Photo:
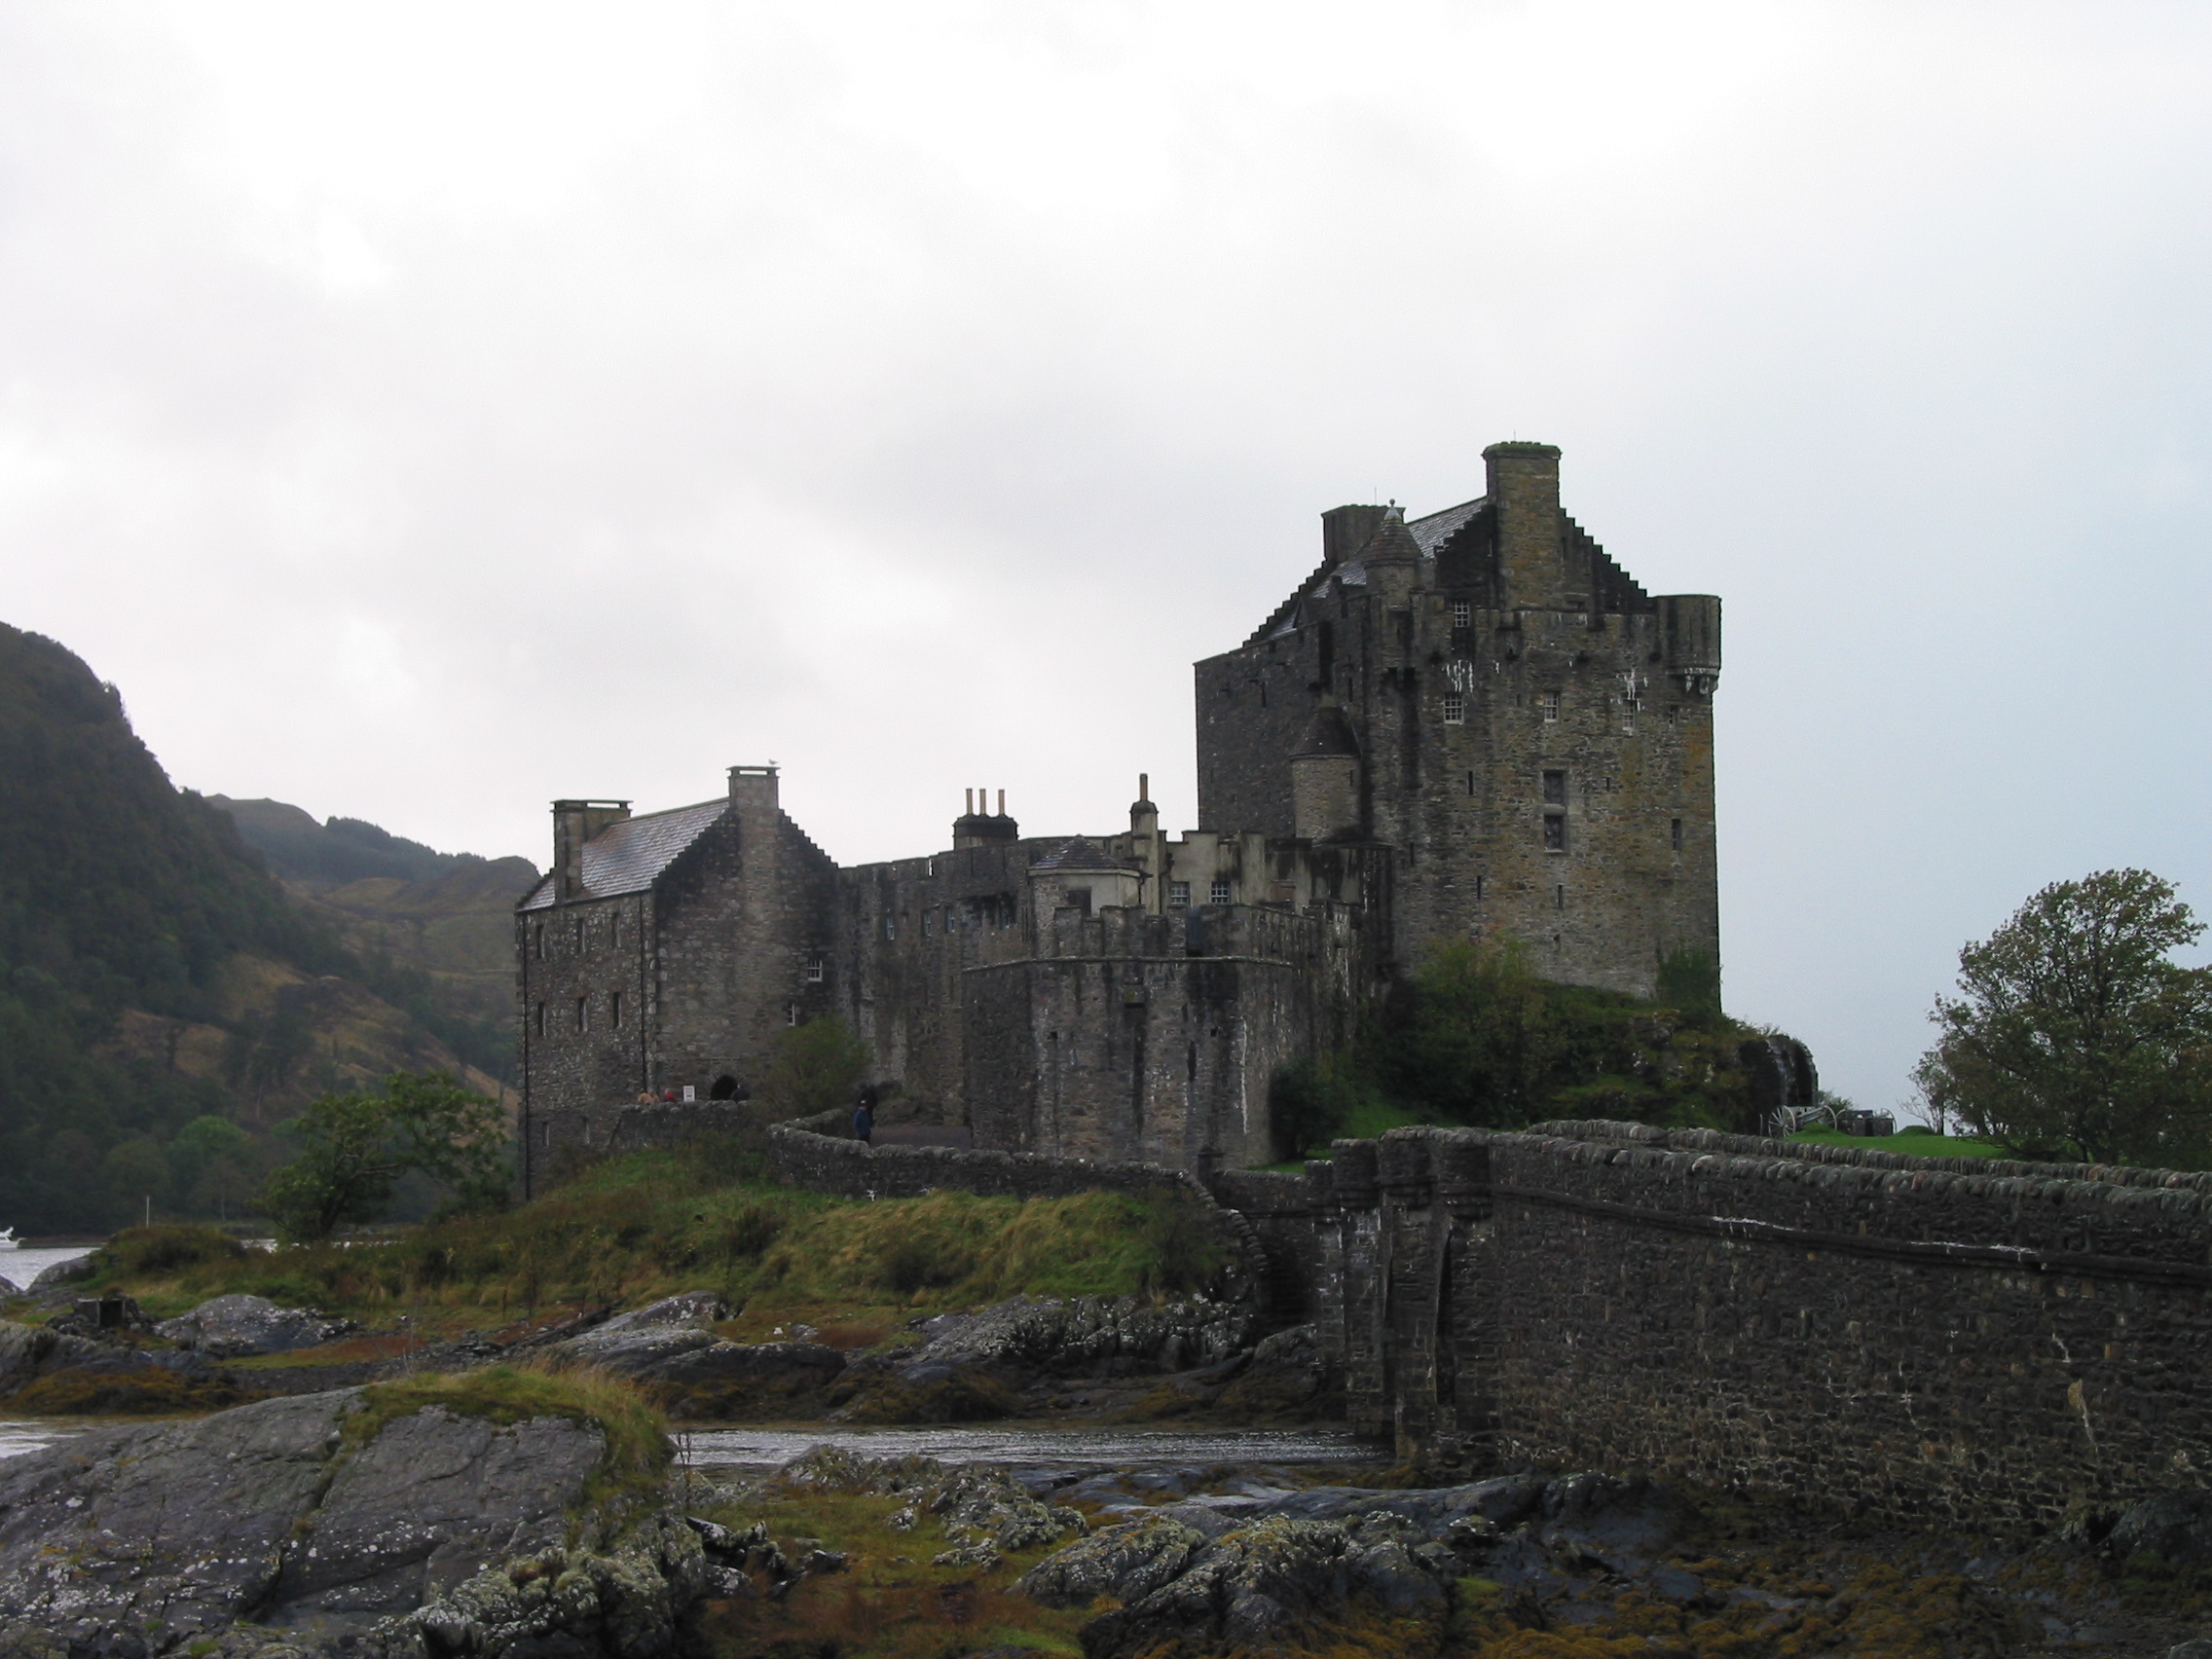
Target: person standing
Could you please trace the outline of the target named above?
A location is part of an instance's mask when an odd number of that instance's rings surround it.
[[[853,1117],[853,1136],[865,1145],[872,1145],[873,1112],[877,1094],[872,1086],[864,1086],[860,1091],[859,1098]]]

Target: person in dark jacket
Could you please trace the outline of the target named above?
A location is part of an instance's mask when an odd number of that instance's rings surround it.
[[[872,1135],[874,1113],[877,1095],[872,1086],[863,1086],[853,1117],[853,1137],[865,1144],[872,1144]]]

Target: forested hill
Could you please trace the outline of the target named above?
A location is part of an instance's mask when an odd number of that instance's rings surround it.
[[[281,878],[319,892],[365,880],[429,881],[452,872],[496,863],[518,867],[513,884],[517,894],[535,879],[536,870],[522,859],[488,861],[468,853],[443,853],[361,820],[334,816],[320,822],[300,807],[270,799],[239,800],[216,794],[207,799],[231,818],[245,843],[261,853],[271,870]]]
[[[152,1205],[163,1214],[234,1212],[278,1148],[269,1131],[314,1092],[372,1081],[396,1068],[459,1068],[462,1057],[435,1033],[436,1008],[406,1008],[415,977],[389,960],[363,959],[333,922],[290,899],[223,810],[172,783],[128,722],[122,695],[59,643],[0,624],[0,1222],[27,1234],[111,1227]]]

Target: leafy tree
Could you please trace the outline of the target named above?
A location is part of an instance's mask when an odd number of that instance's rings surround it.
[[[1271,1081],[1269,1097],[1270,1124],[1277,1158],[1286,1161],[1322,1148],[1343,1131],[1357,1109],[1373,1093],[1348,1053],[1333,1053],[1316,1058],[1302,1059],[1282,1069]]]
[[[1987,940],[1962,948],[1957,997],[1938,996],[1932,1017],[1940,1035],[1914,1074],[1926,1099],[1977,1134],[2021,1155],[2069,1154],[2085,1161],[2196,1162],[2212,1141],[2212,968],[2184,968],[2169,959],[2173,949],[2194,942],[2205,931],[2171,884],[2146,870],[2107,870],[2042,889]]]
[[[388,1080],[382,1094],[326,1094],[282,1128],[304,1145],[300,1157],[274,1172],[263,1186],[259,1203],[284,1236],[300,1242],[326,1238],[344,1225],[377,1219],[390,1199],[398,1179],[417,1171],[454,1190],[465,1203],[486,1203],[503,1194],[506,1185],[505,1124],[497,1104],[443,1076],[398,1073]]]
[[[1392,1091],[1462,1124],[1509,1128],[1530,1121],[1556,1087],[1577,1079],[1565,1051],[1569,1039],[1545,984],[1529,970],[1522,945],[1511,940],[1486,945],[1456,943],[1437,952],[1417,975],[1385,1039],[1372,1048]]]
[[[775,1110],[792,1117],[805,1116],[852,1104],[856,1088],[867,1070],[871,1056],[866,1043],[843,1019],[829,1015],[778,1033],[763,1088],[764,1100]]]

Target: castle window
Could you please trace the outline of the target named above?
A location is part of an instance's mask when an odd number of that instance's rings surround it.
[[[822,983],[825,977],[825,963],[823,958],[817,956],[809,959],[806,966],[805,977],[808,983]],[[925,911],[925,923],[927,914]]]
[[[1472,626],[1472,602],[1457,599],[1451,604],[1451,625],[1456,630],[1465,630]]]
[[[1483,901],[1485,892],[1485,879],[1482,873],[1478,872],[1475,877],[1474,898],[1478,903]]]
[[[535,1031],[538,1038],[543,1038],[547,1033],[546,1004],[539,1002],[535,1007]]]
[[[1227,878],[1217,877],[1210,884],[1210,903],[1217,905],[1230,903],[1231,900],[1231,884]]]
[[[578,997],[575,1001],[575,1030],[579,1033],[588,1032],[588,997]]]
[[[1465,774],[1465,793],[1472,798],[1476,793],[1476,773],[1472,770],[1468,770]]]
[[[620,928],[620,912],[616,911],[609,915],[609,947],[617,951],[621,948]]]
[[[616,991],[611,994],[610,1005],[610,1016],[612,1027],[618,1030],[623,1027],[623,997],[621,991]]]
[[[894,913],[886,913],[884,920],[884,936],[887,940],[895,940],[898,936],[897,919]]]
[[[922,917],[922,933],[924,938],[929,938],[933,935],[936,912],[933,908],[924,910]]]
[[[535,957],[539,960],[545,959],[545,928],[543,923],[537,923],[534,929],[534,945]]]
[[[1546,805],[1566,806],[1567,802],[1567,774],[1565,770],[1545,770],[1542,774],[1542,799]]]
[[[794,1002],[788,1005],[787,1014],[787,1025],[793,1027],[797,1026],[800,1022],[800,1006]]]
[[[1683,827],[1681,818],[1676,818],[1671,821],[1671,837],[1673,851],[1679,854],[1683,847]]]
[[[1549,813],[1543,819],[1543,845],[1546,852],[1565,852],[1567,848],[1567,822],[1564,813]]]
[[[1555,889],[1555,907],[1559,910],[1564,911],[1565,905],[1565,885],[1557,885]]]
[[[579,915],[575,923],[575,946],[577,954],[583,954],[586,947],[586,918]]]
[[[1677,724],[1679,711],[1677,705],[1668,705],[1665,711],[1665,717],[1668,724]]]
[[[1555,722],[1560,719],[1563,695],[1558,689],[1541,693],[1540,702],[1543,720],[1547,723]]]
[[[1442,700],[1443,719],[1446,724],[1460,724],[1464,722],[1465,706],[1463,696],[1457,693],[1447,693]]]
[[[1171,908],[1187,908],[1191,903],[1191,884],[1187,881],[1170,881],[1168,903]]]

